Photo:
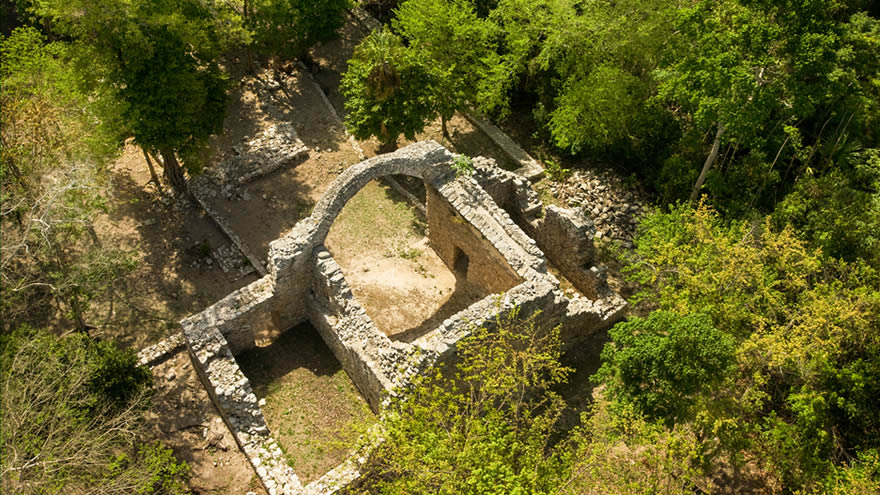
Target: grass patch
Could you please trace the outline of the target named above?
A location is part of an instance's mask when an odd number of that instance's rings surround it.
[[[279,443],[289,464],[305,484],[317,479],[344,460],[355,445],[358,438],[376,420],[372,412],[319,334],[308,324],[302,324],[284,333],[269,346],[245,352],[236,358],[245,374],[251,381],[257,397],[267,399],[263,411],[272,434]]]
[[[329,236],[341,247],[362,251],[397,252],[397,247],[408,238],[422,237],[425,230],[424,222],[416,213],[409,203],[388,187],[374,180],[370,182],[348,202],[331,227]]]

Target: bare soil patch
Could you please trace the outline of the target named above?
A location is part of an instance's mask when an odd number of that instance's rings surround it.
[[[257,87],[262,84],[255,76],[244,76],[233,95],[224,128],[224,134],[215,138],[213,145],[215,161],[227,153],[233,153],[233,147],[256,136],[260,131],[276,122],[266,113],[265,104],[269,101],[282,111],[281,120],[292,123],[299,137],[310,150],[307,159],[289,165],[237,188],[236,199],[214,198],[210,202],[256,255],[263,260],[268,256],[268,244],[288,231],[301,219],[309,215],[314,205],[335,177],[347,167],[361,160],[349,142],[343,126],[330,114],[313,84],[298,68],[294,67],[289,75],[280,72],[276,75],[282,79],[280,87],[262,100],[258,96]]]
[[[328,249],[340,265],[355,295],[377,327],[394,339],[410,340],[433,328],[445,319],[476,301],[480,294],[457,281],[456,277],[429,246],[425,231],[426,225],[409,203],[386,185],[372,181],[349,201],[332,226],[326,241]]]
[[[149,346],[179,330],[179,320],[212,304],[230,292],[254,280],[253,276],[233,280],[220,269],[209,253],[230,242],[201,209],[191,204],[176,202],[156,192],[152,185],[147,186],[149,172],[140,148],[128,144],[121,157],[111,166],[112,195],[109,200],[110,212],[97,217],[95,227],[102,244],[134,252],[138,260],[137,268],[116,283],[108,300],[94,305],[90,322],[98,327],[90,333],[96,337],[116,340],[122,345],[139,349]]]
[[[278,441],[290,465],[304,484],[319,478],[344,460],[354,448],[357,439],[376,419],[365,401],[315,329],[306,323],[282,333],[272,344],[245,352],[235,358],[254,387],[255,394],[266,402],[262,409],[273,437]]]
[[[180,352],[167,361],[153,368],[156,392],[148,416],[148,440],[161,440],[163,444],[172,448],[176,456],[190,465],[193,475],[190,487],[194,494],[243,494],[247,492],[266,493],[245,455],[241,452],[216,410],[192,366],[187,352]]]

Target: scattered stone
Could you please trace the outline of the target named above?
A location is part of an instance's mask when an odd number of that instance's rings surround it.
[[[620,178],[604,171],[576,170],[563,182],[549,184],[549,190],[558,200],[570,206],[582,208],[585,213],[594,220],[597,231],[596,239],[604,237],[617,242],[629,249],[639,218],[648,211],[647,202],[640,192],[627,189]]]

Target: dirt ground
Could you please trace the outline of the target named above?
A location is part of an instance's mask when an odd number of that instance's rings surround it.
[[[152,185],[145,186],[150,177],[142,152],[133,145],[127,145],[121,157],[111,167],[113,195],[109,198],[110,212],[96,219],[95,228],[101,243],[135,253],[138,262],[137,268],[118,281],[113,288],[111,302],[95,305],[90,322],[98,326],[91,333],[94,337],[112,339],[124,346],[139,349],[149,346],[179,330],[178,321],[212,304],[230,292],[254,280],[253,276],[234,280],[227,277],[210,256],[210,251],[230,242],[202,210],[191,205],[182,207],[156,192]]]
[[[284,333],[270,345],[245,352],[236,357],[243,371],[252,383],[257,397],[266,399],[266,405],[262,407],[268,425],[274,437],[279,443],[290,465],[304,484],[319,478],[342,462],[350,453],[359,437],[376,419],[366,402],[315,329],[308,324],[302,324]]]
[[[336,176],[347,167],[361,161],[349,142],[342,125],[330,116],[316,88],[298,68],[293,68],[291,75],[285,77],[282,89],[273,93],[272,102],[283,111],[283,120],[292,123],[299,137],[309,149],[308,158],[289,165],[240,187],[239,194],[243,199],[214,198],[210,202],[228,221],[233,230],[239,235],[258,258],[265,259],[268,254],[268,244],[288,231],[301,219],[309,215],[313,206]],[[221,156],[243,141],[253,137],[263,128],[273,123],[255,94],[253,76],[245,76],[232,96],[223,134],[214,139],[215,156]]]
[[[340,265],[355,295],[377,327],[394,339],[411,340],[430,330],[445,319],[476,301],[481,294],[465,289],[429,245],[425,230],[426,224],[406,201],[387,186],[377,181],[372,181],[351,199],[334,223],[326,240],[328,249]]]
[[[169,360],[153,368],[154,380],[156,391],[148,418],[150,439],[157,439],[173,449],[177,457],[190,465],[193,476],[191,487],[192,492],[198,494],[243,494],[247,492],[266,493],[245,456],[240,450],[210,400],[190,362],[189,353],[179,352]]]

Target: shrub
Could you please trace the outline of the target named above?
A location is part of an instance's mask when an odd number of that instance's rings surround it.
[[[683,316],[667,311],[656,311],[646,318],[635,318],[616,325],[610,332],[611,341],[604,348],[602,354],[603,365],[593,379],[607,385],[610,397],[636,406],[639,411],[652,418],[667,418],[673,421],[687,418],[695,399],[702,394],[708,394],[728,376],[734,362],[735,343],[732,338],[716,329],[708,316],[701,314]]]

